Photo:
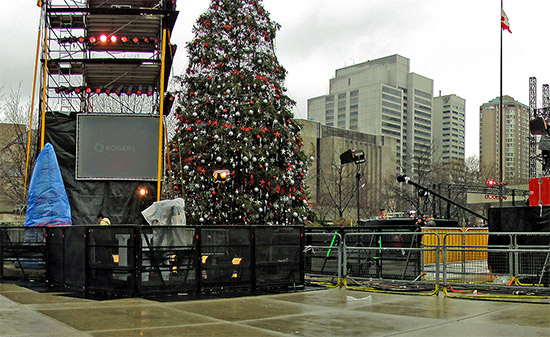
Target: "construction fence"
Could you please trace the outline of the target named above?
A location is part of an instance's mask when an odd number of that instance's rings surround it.
[[[550,298],[550,233],[489,233],[486,228],[424,228],[414,231],[403,231],[393,230],[375,231],[358,228],[341,228],[334,230],[307,230],[305,236],[305,272],[306,284],[320,284],[336,286],[344,286],[351,289],[404,293],[415,293],[423,295],[436,295],[441,291],[450,297],[455,296],[498,297],[502,296]]]

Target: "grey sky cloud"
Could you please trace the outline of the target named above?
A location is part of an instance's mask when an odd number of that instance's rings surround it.
[[[290,94],[297,102],[295,114],[304,119],[307,111],[307,99],[328,93],[328,84],[336,69],[349,65],[398,53],[411,60],[411,71],[434,79],[434,95],[454,93],[466,99],[466,151],[468,156],[478,152],[479,106],[499,95],[500,1],[496,0],[312,0],[262,0],[272,19],[282,25],[276,41],[278,58],[288,71],[286,83]],[[550,1],[532,0],[504,0],[504,7],[510,21],[512,33],[504,32],[504,93],[528,105],[528,78],[535,75],[539,82],[539,107],[541,100],[540,85],[550,82],[550,68],[548,64],[549,47],[545,40],[547,16],[550,11]],[[13,1],[0,15],[0,61],[0,85],[14,89],[22,82],[23,97],[29,97],[31,92],[37,29],[39,25],[39,9],[33,0]],[[184,44],[193,38],[191,29],[199,15],[207,9],[210,0],[178,0],[179,17],[171,39],[179,46],[173,68],[173,74],[182,74],[188,62]]]

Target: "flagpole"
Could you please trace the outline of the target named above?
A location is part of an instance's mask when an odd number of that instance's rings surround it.
[[[499,142],[500,146],[499,165],[499,182],[503,184],[503,176],[504,178],[503,169],[503,162],[504,152],[503,139],[504,141],[503,132],[503,77],[503,33],[502,24],[501,22],[500,33],[500,94],[499,105],[500,103],[499,112]],[[502,21],[503,0],[501,0],[501,10],[500,14]],[[502,196],[502,184],[499,185],[500,192],[499,195]],[[502,198],[499,198],[499,207],[502,207]]]

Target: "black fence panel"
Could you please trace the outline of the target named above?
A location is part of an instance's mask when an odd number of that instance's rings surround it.
[[[94,226],[88,227],[87,236],[87,268],[86,272],[87,278],[86,291],[91,294],[104,295],[110,295],[133,296],[136,292],[136,279],[135,275],[136,261],[136,239],[138,227],[120,226]]]
[[[304,266],[303,251],[304,243],[302,227],[285,227],[263,226],[261,227],[255,227],[255,271],[256,285],[257,289],[290,286],[303,285],[304,281]]]
[[[141,256],[139,256],[137,281],[139,285],[138,293],[143,296],[157,296],[165,294],[196,294],[196,279],[198,264],[198,258],[195,228],[183,227],[142,227],[140,233],[140,240]]]
[[[63,285],[64,283],[64,231],[63,227],[53,227],[47,229],[46,237],[47,259],[47,268],[46,273],[47,279],[54,284]]]
[[[253,245],[252,236],[252,227],[241,227],[226,226],[222,227],[203,227],[199,228],[200,247],[200,278],[199,283],[201,288],[207,293],[218,290],[222,287],[249,291],[253,291],[253,276],[251,271],[252,261],[252,249]]]
[[[45,279],[46,273],[46,257],[45,228],[41,227],[8,227],[2,229],[3,233],[1,237],[1,241],[0,246],[2,250],[1,257],[1,273],[2,279],[19,280],[41,280]]]
[[[86,245],[85,241],[86,237],[87,229],[85,226],[73,226],[63,228],[63,258],[62,262],[63,268],[63,276],[60,278],[64,281],[59,284],[76,291],[83,292],[86,285],[86,267],[85,263]],[[59,280],[59,277],[54,278]]]

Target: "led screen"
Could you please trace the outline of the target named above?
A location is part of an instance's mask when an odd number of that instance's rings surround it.
[[[158,152],[158,138],[159,118],[154,116],[116,115],[110,114],[79,114],[77,118],[76,179],[132,180],[157,180]]]

